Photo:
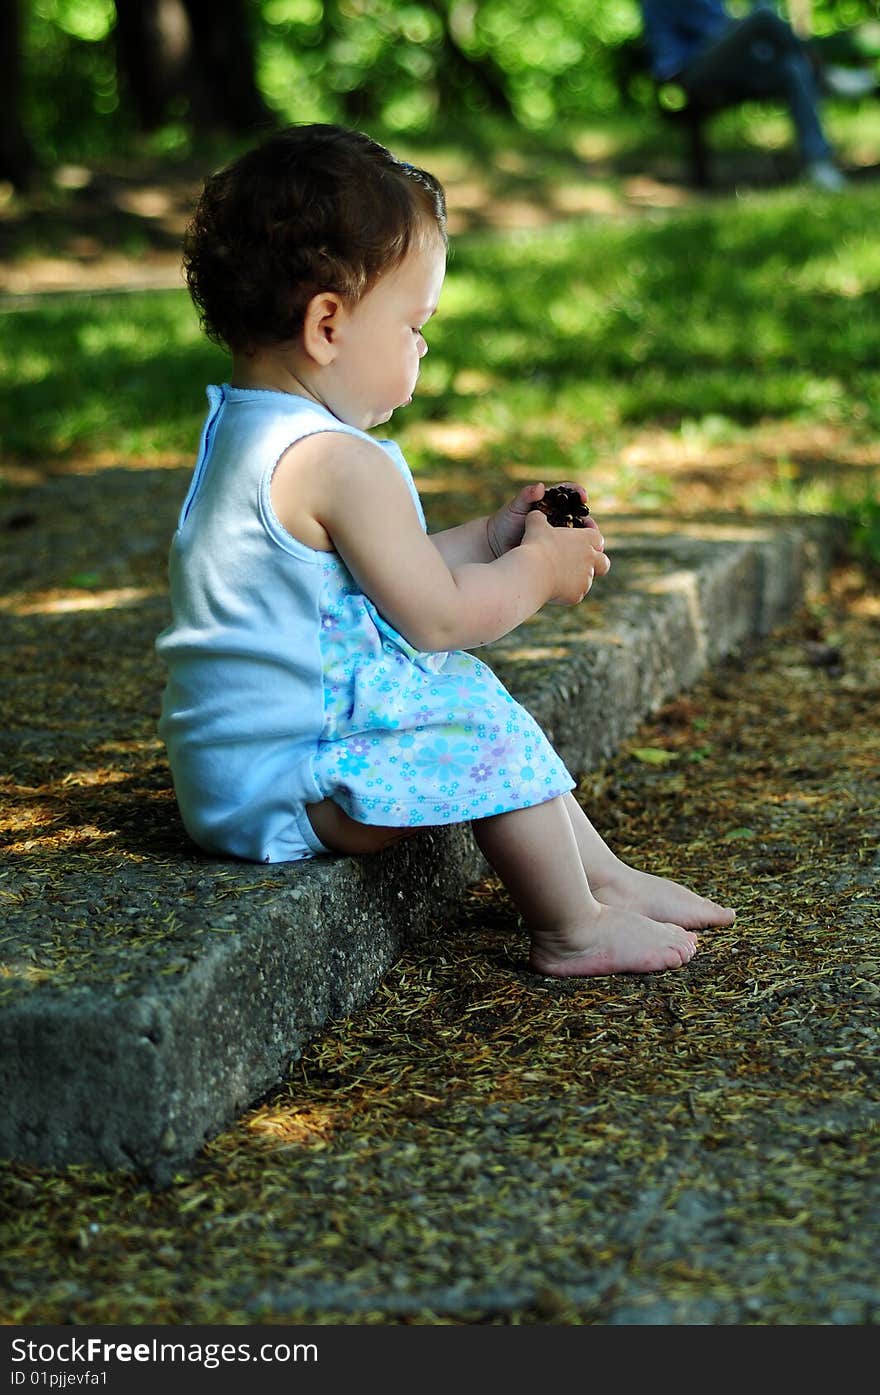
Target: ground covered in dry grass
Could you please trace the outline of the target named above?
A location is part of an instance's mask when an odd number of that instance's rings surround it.
[[[700,886],[739,907],[735,927],[704,936],[700,954],[681,974],[561,982],[537,978],[525,968],[525,937],[496,885],[476,886],[457,921],[397,964],[370,1005],[313,1041],[286,1084],[210,1144],[191,1169],[163,1191],[77,1166],[58,1173],[5,1163],[2,1173],[5,1284],[2,1314],[7,1323],[555,1323],[865,1324],[877,1321],[878,1158],[878,779],[876,749],[880,599],[863,577],[847,568],[826,598],[746,657],[730,662],[664,709],[580,789],[587,806],[624,857]]]

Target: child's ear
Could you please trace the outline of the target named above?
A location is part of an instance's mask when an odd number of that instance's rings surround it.
[[[341,297],[336,292],[322,291],[315,295],[307,306],[303,324],[303,346],[311,358],[321,366],[328,366],[336,358],[337,340],[341,321],[345,313],[345,307]]]

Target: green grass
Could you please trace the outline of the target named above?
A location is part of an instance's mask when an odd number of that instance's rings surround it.
[[[699,445],[727,439],[748,448],[749,433],[760,424],[792,422],[837,427],[852,441],[870,441],[880,429],[880,363],[877,352],[880,299],[880,186],[867,182],[832,200],[795,188],[617,219],[573,220],[530,232],[466,235],[455,241],[440,313],[430,327],[430,350],[415,403],[392,426],[421,478],[447,471],[451,463],[426,426],[448,424],[474,432],[474,466],[487,477],[534,466],[542,478],[587,477],[592,461],[617,455],[635,431],[654,428]],[[8,386],[0,402],[0,430],[6,459],[45,462],[95,452],[131,453],[144,463],[169,451],[191,456],[203,413],[205,384],[226,375],[226,358],[203,339],[184,291],[51,298],[43,305],[7,315],[0,355],[0,372]],[[616,495],[640,506],[662,506],[671,489],[661,470],[633,474],[620,467]],[[814,477],[808,507],[830,506],[831,482],[824,500]],[[778,502],[780,478],[766,479],[764,506]],[[798,506],[791,486],[786,503]]]
[[[170,450],[189,451],[203,401],[203,384],[222,368],[224,357],[203,340],[193,311],[183,291],[48,297],[45,305],[8,315],[0,351],[0,374],[8,386],[0,401],[0,432],[6,457],[37,461],[105,450],[136,453],[146,457]]]

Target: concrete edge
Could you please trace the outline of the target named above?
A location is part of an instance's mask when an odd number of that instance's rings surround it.
[[[49,1167],[78,1162],[137,1172],[162,1185],[194,1157],[204,1143],[276,1083],[324,1024],[365,1004],[406,945],[434,929],[486,869],[467,827],[427,830],[377,858],[336,860],[291,867],[280,888],[252,899],[246,927],[212,944],[186,971],[173,977],[145,979],[133,995],[118,997],[106,989],[84,986],[65,992],[38,989],[0,1009],[0,1079],[7,1107],[0,1116],[0,1154]],[[623,534],[614,546],[618,566],[647,559],[644,579],[609,600],[597,630],[575,623],[572,612],[549,611],[482,654],[540,723],[578,779],[613,753],[648,714],[691,684],[707,668],[780,623],[825,580],[835,536],[834,520],[718,524],[713,536]],[[256,892],[268,868],[249,868]]]

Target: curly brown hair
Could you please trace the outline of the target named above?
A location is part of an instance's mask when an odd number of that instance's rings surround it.
[[[189,289],[207,336],[234,353],[291,340],[300,332],[307,304],[319,291],[334,291],[355,304],[384,273],[400,263],[421,231],[432,228],[446,241],[446,205],[442,187],[431,174],[399,160],[369,136],[333,125],[313,124],[284,128],[207,179],[184,239],[183,264]]]

